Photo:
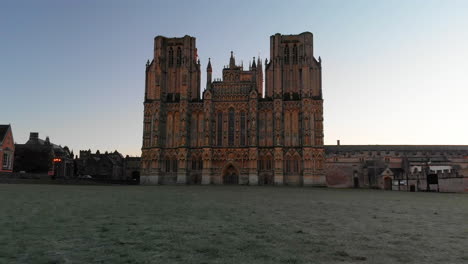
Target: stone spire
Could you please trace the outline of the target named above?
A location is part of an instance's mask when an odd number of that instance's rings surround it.
[[[209,61],[207,67],[207,72],[212,72],[212,68],[210,59],[209,57]]]
[[[236,67],[235,63],[235,59],[233,55],[233,51],[231,51],[231,54],[229,67],[232,69]]]
[[[207,79],[206,88],[208,91],[211,87],[212,79],[212,68],[210,59],[209,57],[209,61],[207,67]]]
[[[256,67],[255,57],[253,57],[252,69],[256,69],[257,65]]]

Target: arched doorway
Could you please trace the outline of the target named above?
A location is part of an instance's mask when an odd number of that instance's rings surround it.
[[[226,184],[238,184],[239,180],[239,174],[237,170],[235,169],[233,165],[229,165],[224,171],[223,178],[223,183]]]
[[[384,180],[384,190],[392,190],[392,178],[390,177],[385,177]]]
[[[140,172],[138,171],[133,171],[131,175],[132,179],[133,182],[137,184],[141,183],[140,182]]]

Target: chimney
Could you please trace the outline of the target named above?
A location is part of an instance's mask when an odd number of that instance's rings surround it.
[[[337,146],[340,146],[340,140],[337,140]]]
[[[39,133],[37,132],[30,132],[30,140],[37,140],[39,137]]]

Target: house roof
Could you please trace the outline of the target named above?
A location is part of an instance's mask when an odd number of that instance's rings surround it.
[[[0,143],[2,143],[10,127],[10,125],[0,125]]]

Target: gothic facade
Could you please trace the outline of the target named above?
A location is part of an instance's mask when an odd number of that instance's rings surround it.
[[[320,186],[326,186],[324,171],[325,154],[323,143],[323,107],[321,73],[321,59],[315,59],[313,52],[313,33],[305,32],[298,35],[286,35],[276,34],[270,37],[270,60],[253,59],[248,70],[237,64],[232,51],[228,66],[224,67],[221,79],[213,79],[211,62],[206,66],[207,82],[201,95],[201,68],[194,37],[170,38],[159,36],[155,37],[153,61],[147,63],[144,108],[144,125],[140,182],[144,184],[260,184]],[[265,90],[263,83],[265,75]]]

